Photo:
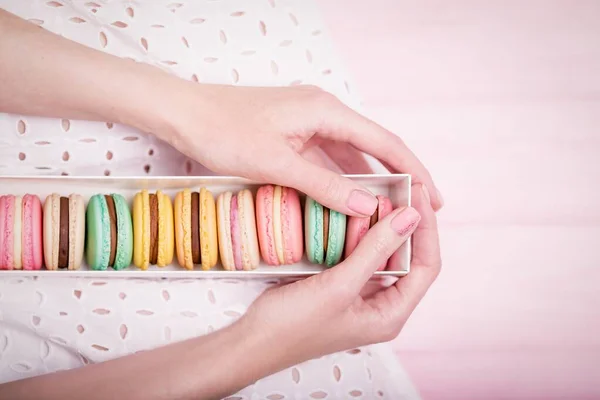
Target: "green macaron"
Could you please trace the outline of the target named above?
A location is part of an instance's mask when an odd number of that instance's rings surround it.
[[[316,264],[325,264],[329,267],[336,265],[341,260],[343,252],[346,232],[346,215],[340,213],[326,208],[308,196],[305,203],[305,244],[307,257],[310,262]]]
[[[87,207],[86,218],[86,259],[89,267],[95,270],[105,270],[109,267],[119,270],[127,267],[132,263],[133,249],[133,231],[131,214],[127,203],[123,196],[115,194],[105,196],[99,194],[91,197]]]

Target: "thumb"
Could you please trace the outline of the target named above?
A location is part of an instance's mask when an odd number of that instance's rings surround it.
[[[363,187],[350,179],[332,171],[307,161],[296,153],[292,153],[286,163],[287,168],[272,179],[274,184],[292,187],[304,193],[326,207],[350,216],[370,216],[375,212],[378,203],[376,197]]]
[[[417,210],[411,207],[405,207],[394,211],[376,224],[370,229],[349,257],[343,262],[330,270],[331,274],[338,277],[329,277],[340,282],[344,282],[347,286],[348,292],[356,296],[378,268],[388,260],[393,253],[405,243],[418,226],[421,217]]]

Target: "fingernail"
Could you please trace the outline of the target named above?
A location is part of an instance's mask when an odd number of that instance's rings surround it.
[[[378,203],[376,197],[369,193],[362,190],[353,190],[350,195],[347,201],[347,205],[349,209],[357,213],[365,216],[369,216],[374,213]]]
[[[420,214],[413,208],[407,207],[392,219],[391,224],[392,229],[397,232],[401,236],[406,236],[412,233],[416,227],[421,218]]]
[[[442,207],[444,204],[444,200],[442,195],[440,191],[436,188],[436,191],[438,199],[440,203],[440,207]]]
[[[431,201],[429,191],[425,184],[423,184],[421,185],[422,193],[427,203],[431,203]]]

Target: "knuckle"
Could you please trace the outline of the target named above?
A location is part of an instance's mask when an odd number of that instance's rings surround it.
[[[339,102],[337,97],[331,93],[321,89],[312,93],[314,97],[313,100],[316,106],[322,109],[329,109],[336,106]]]
[[[336,203],[342,199],[342,185],[339,178],[333,174],[327,178],[322,180],[321,186],[319,189],[320,193],[322,193],[325,200],[333,204]]]
[[[380,234],[375,238],[375,242],[373,248],[376,254],[386,258],[390,258],[394,251],[391,241],[388,235]]]

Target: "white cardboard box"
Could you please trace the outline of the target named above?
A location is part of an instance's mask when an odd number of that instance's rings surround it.
[[[200,177],[82,177],[60,176],[5,176],[0,178],[0,195],[9,194],[18,195],[37,194],[43,202],[48,195],[54,192],[66,197],[73,192],[82,195],[87,203],[90,197],[98,193],[103,194],[118,193],[124,196],[131,203],[134,195],[142,189],[147,189],[151,192],[161,190],[173,198],[177,192],[186,188],[197,190],[201,187],[206,187],[216,196],[226,190],[236,191],[245,188],[251,188],[255,193],[260,184],[241,178],[212,176]],[[324,270],[325,266],[310,264],[304,256],[302,261],[294,265],[280,266],[270,266],[261,262],[257,269],[252,271],[225,271],[219,264],[209,271],[204,271],[197,267],[193,270],[187,270],[179,266],[175,256],[172,265],[164,267],[151,266],[145,272],[132,265],[125,269],[118,271],[113,270],[97,271],[90,269],[84,261],[80,270],[73,271],[65,270],[48,271],[43,268],[37,271],[23,270],[0,270],[0,276],[32,276],[41,275],[70,277],[122,277],[175,278],[247,278],[270,277],[296,277],[312,275]],[[387,174],[385,175],[345,175],[370,189],[375,194],[381,194],[389,196],[395,208],[410,205],[411,191],[411,176],[403,174]],[[388,276],[403,276],[409,272],[410,262],[410,239],[400,249],[399,265],[389,266],[387,271],[378,271],[375,275]]]

